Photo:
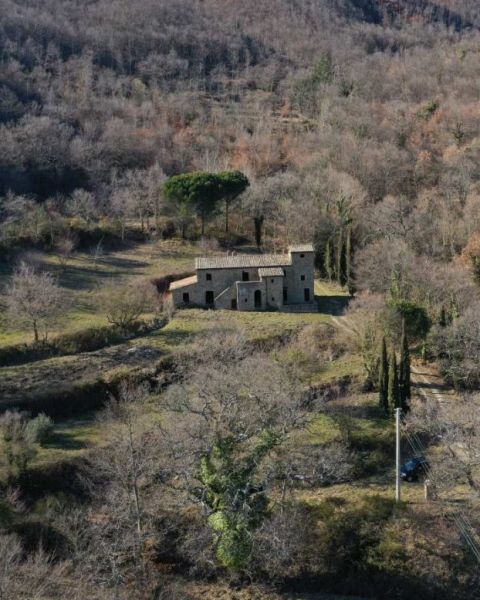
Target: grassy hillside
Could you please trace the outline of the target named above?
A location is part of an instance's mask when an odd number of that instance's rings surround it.
[[[480,14],[477,0],[242,0],[68,0],[0,0],[0,439],[0,595],[10,598],[121,600],[267,600],[309,600],[350,597],[438,600],[476,600],[480,593],[475,547],[480,558],[479,466],[480,312],[480,106],[478,97]],[[192,272],[195,255],[285,250],[290,243],[314,243],[318,314],[252,313],[187,309],[171,313],[158,295],[129,326],[109,325],[101,296],[160,279]],[[396,359],[402,355],[402,390],[406,390],[407,348],[411,356],[411,409],[402,426],[402,455],[426,454],[432,464],[432,500],[425,500],[422,481],[405,484],[402,504],[393,502],[394,464],[393,383],[387,412],[379,407],[379,359],[384,340],[391,383]],[[33,332],[16,325],[15,304],[4,310],[13,273],[22,261],[51,276],[69,302],[49,331],[49,343],[32,344]],[[247,189],[214,202],[212,188],[204,197],[168,192],[167,179],[196,171],[212,174],[239,171]]]
[[[137,278],[154,279],[171,274],[187,272],[193,269],[193,258],[200,253],[200,249],[188,243],[184,244],[177,241],[160,241],[144,244],[137,244],[127,249],[103,253],[97,257],[91,253],[74,253],[61,264],[59,258],[55,254],[38,252],[34,256],[35,263],[53,273],[62,289],[66,292],[72,302],[72,308],[65,316],[57,330],[52,332],[53,337],[56,333],[71,333],[88,327],[108,324],[98,301],[98,296],[102,289],[110,284]],[[0,347],[13,344],[32,341],[31,331],[20,331],[9,328],[8,323],[4,321],[0,326]],[[4,289],[12,272],[12,265],[4,264],[0,278],[0,290]]]
[[[361,357],[348,340],[348,334],[333,320],[344,313],[348,299],[346,293],[334,284],[318,281],[314,284],[321,312],[311,314],[253,313],[192,309],[178,310],[166,326],[149,334],[98,351],[48,359],[1,369],[2,402],[21,406],[28,399],[40,398],[48,409],[48,399],[61,392],[65,413],[56,422],[48,441],[35,447],[35,455],[28,466],[28,482],[24,483],[25,496],[31,505],[29,520],[46,524],[51,506],[58,502],[73,502],[78,491],[74,473],[97,452],[107,451],[119,425],[99,417],[98,409],[109,393],[105,387],[99,404],[89,404],[99,381],[109,382],[126,377],[169,385],[164,371],[172,357],[187,357],[208,340],[229,332],[242,332],[252,351],[265,353],[296,373],[306,396],[316,398],[305,428],[293,434],[284,450],[290,458],[302,455],[336,456],[333,469],[320,484],[299,479],[289,487],[288,501],[306,511],[320,534],[320,553],[313,568],[322,573],[317,584],[326,590],[369,594],[386,577],[391,577],[397,590],[422,589],[422,571],[416,563],[428,561],[440,572],[450,560],[463,560],[462,550],[449,544],[447,532],[443,532],[440,544],[432,545],[432,534],[445,526],[442,509],[424,501],[422,483],[405,485],[402,506],[395,507],[393,501],[393,480],[394,432],[393,421],[379,410],[377,394],[363,391],[364,374]],[[84,255],[71,257],[60,281],[66,289],[79,289],[81,294],[95,294],[95,284],[114,278],[149,276],[188,269],[198,247],[161,242],[106,256],[95,266]],[[238,598],[238,594],[223,588],[221,582],[206,584],[194,579],[179,584],[195,598],[199,594],[214,598]],[[166,417],[157,403],[162,396],[155,392],[143,410],[147,423],[162,423]],[[247,600],[276,597],[272,587],[261,592],[249,587],[239,593]],[[281,484],[273,486],[271,498],[272,508],[282,501]],[[375,573],[375,584],[366,582],[365,572]],[[462,489],[451,492],[457,501],[462,497]],[[323,566],[321,555],[330,556],[328,565]],[[51,265],[52,257],[43,256],[45,263]],[[346,574],[351,568],[356,574],[353,579]],[[85,401],[85,408],[71,404]],[[309,598],[307,591],[298,598]],[[75,395],[80,388],[84,394]]]

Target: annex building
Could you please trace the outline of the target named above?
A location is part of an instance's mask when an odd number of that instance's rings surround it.
[[[314,297],[314,252],[312,244],[290,247],[286,254],[235,254],[223,256],[201,257],[195,259],[195,275],[172,283],[169,288],[176,306],[201,306],[205,307],[247,311],[274,309],[288,311],[316,312],[317,306]]]

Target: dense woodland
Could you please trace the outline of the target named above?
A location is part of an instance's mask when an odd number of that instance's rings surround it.
[[[352,296],[348,315],[359,324],[353,346],[325,325],[307,328],[275,349],[251,342],[242,328],[212,333],[164,359],[152,417],[151,384],[123,379],[98,417],[108,430],[104,447],[83,460],[80,475],[62,474],[73,481],[68,494],[44,502],[42,531],[26,526],[42,482],[28,486],[27,466],[53,426],[50,416],[6,411],[0,425],[9,476],[0,483],[0,598],[197,599],[175,575],[198,580],[273,586],[251,598],[274,598],[283,590],[319,590],[425,598],[478,598],[478,565],[464,550],[458,536],[431,515],[415,524],[433,547],[438,542],[445,555],[432,557],[423,546],[407,558],[399,549],[412,543],[391,519],[395,507],[379,498],[339,519],[333,501],[315,511],[292,501],[287,490],[305,479],[321,487],[372,474],[372,466],[353,456],[364,451],[336,410],[322,402],[345,390],[329,390],[320,398],[303,390],[317,361],[357,352],[363,364],[362,394],[380,392],[386,414],[396,402],[386,383],[398,350],[408,354],[407,335],[414,355],[437,364],[445,381],[458,393],[461,404],[433,415],[426,407],[411,412],[407,426],[423,438],[465,448],[461,456],[437,456],[447,486],[462,477],[473,505],[469,518],[478,525],[480,384],[480,6],[477,0],[94,0],[0,0],[0,271],[7,274],[1,327],[22,318],[35,343],[0,350],[1,366],[46,356],[50,323],[69,309],[51,274],[39,273],[31,251],[57,254],[62,268],[75,251],[100,251],[153,240],[178,240],[214,252],[241,248],[283,251],[289,243],[314,241],[318,278],[338,284]],[[164,294],[171,278],[155,280],[160,299],[138,284],[110,289],[99,300],[109,323],[91,339],[58,338],[55,352],[61,356],[99,347],[138,333],[138,319],[156,302],[156,328],[172,317]],[[342,440],[310,452],[290,445],[313,411],[326,411],[342,431]],[[172,185],[188,172],[217,189],[216,196],[188,202]],[[314,524],[319,514],[326,521],[322,530]],[[349,394],[352,412],[361,410]]]

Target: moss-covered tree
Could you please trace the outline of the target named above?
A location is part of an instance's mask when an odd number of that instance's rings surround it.
[[[258,466],[263,459],[278,442],[280,437],[265,430],[247,454],[240,459],[235,455],[238,448],[238,441],[232,436],[218,436],[211,450],[201,458],[198,479],[201,484],[195,491],[201,501],[209,510],[208,522],[214,532],[216,540],[216,553],[220,563],[225,567],[238,570],[247,565],[251,551],[251,533],[263,520],[267,514],[268,498],[262,485],[252,483],[257,476]]]
[[[210,339],[198,347],[201,353],[198,366],[187,360],[189,377],[182,383],[168,389],[167,404],[175,414],[174,444],[176,449],[174,460],[180,461],[177,468],[185,474],[187,485],[187,494],[198,502],[213,534],[215,554],[221,566],[234,570],[244,570],[248,565],[252,550],[251,543],[253,531],[261,525],[268,513],[270,487],[273,480],[270,473],[274,452],[280,452],[292,429],[303,421],[303,407],[298,385],[283,368],[266,357],[250,356],[243,336],[221,335]]]

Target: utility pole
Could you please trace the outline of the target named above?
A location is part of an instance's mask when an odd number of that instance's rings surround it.
[[[401,412],[401,408],[395,408],[396,424],[396,493],[395,497],[397,504],[401,499],[401,478],[400,474],[401,466],[400,435],[400,428]]]

